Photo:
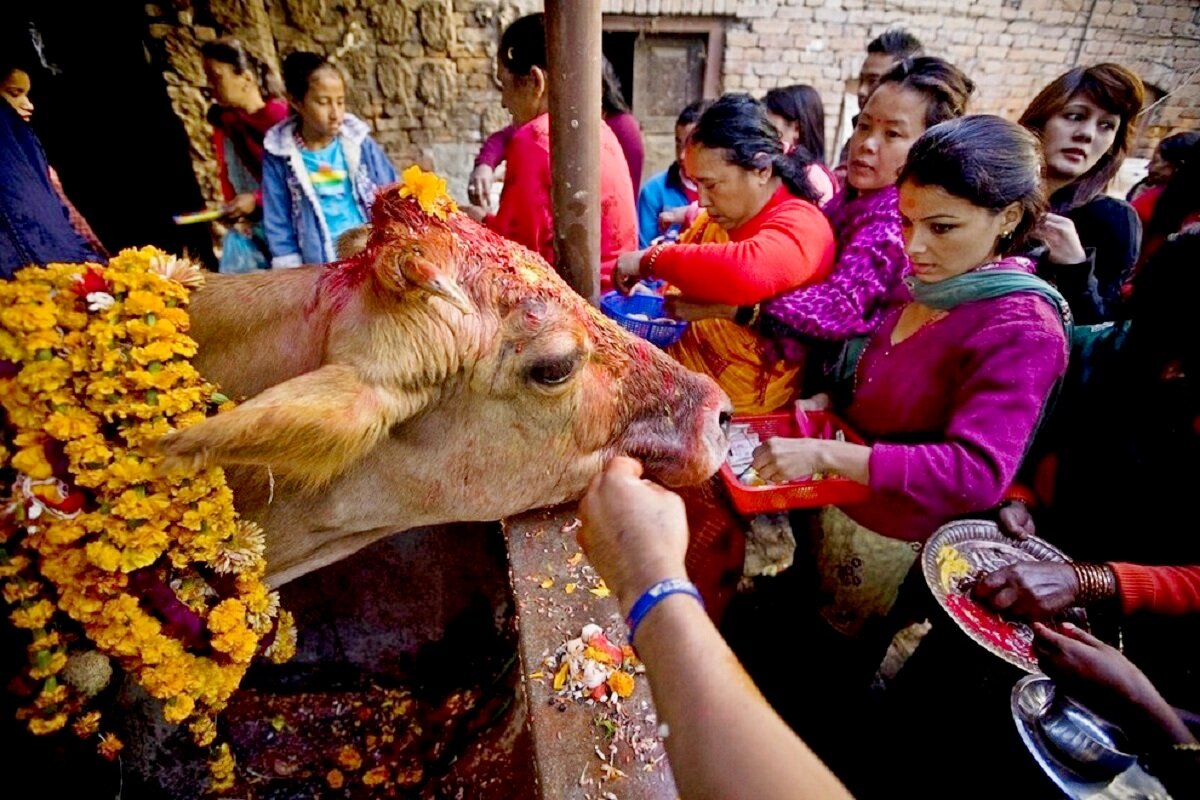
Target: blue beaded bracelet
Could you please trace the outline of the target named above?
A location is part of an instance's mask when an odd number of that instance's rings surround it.
[[[633,605],[626,619],[626,623],[629,630],[629,642],[633,645],[637,629],[650,610],[666,597],[672,594],[681,593],[687,594],[695,598],[703,608],[704,602],[696,586],[688,580],[680,578],[672,578],[659,581],[653,585],[642,594]]]

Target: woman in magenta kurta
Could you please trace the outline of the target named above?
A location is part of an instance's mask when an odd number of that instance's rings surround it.
[[[869,499],[824,519],[825,537],[843,541],[833,570],[858,558],[855,591],[832,590],[832,605],[862,606],[830,608],[825,618],[846,633],[857,633],[870,618],[887,612],[913,556],[907,542],[921,542],[949,519],[995,506],[1012,480],[1056,384],[1065,371],[1067,350],[1062,297],[1032,273],[1032,261],[1006,255],[1018,249],[1044,206],[1037,141],[1014,124],[987,115],[948,122],[931,128],[914,145],[899,181],[899,207],[913,275],[906,282],[914,299],[890,312],[859,351],[848,404],[837,411],[870,442],[866,445],[827,440],[775,438],[757,450],[754,464],[762,478],[778,482],[818,472],[836,472],[870,487]]]
[[[507,175],[497,214],[489,215],[482,207],[470,206],[464,211],[499,233],[541,254],[552,266],[555,262],[554,223],[552,211],[548,103],[548,73],[543,15],[535,14],[517,19],[504,32],[500,40],[498,72],[503,106],[512,114],[516,129],[506,148]],[[601,160],[600,212],[601,216],[600,292],[611,290],[611,274],[618,254],[637,247],[635,195],[628,168],[615,134],[605,125],[600,126]]]

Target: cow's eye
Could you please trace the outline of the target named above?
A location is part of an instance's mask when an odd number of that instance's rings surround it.
[[[574,355],[539,360],[531,366],[528,372],[529,379],[538,384],[545,386],[557,386],[566,382],[574,372],[580,360]]]

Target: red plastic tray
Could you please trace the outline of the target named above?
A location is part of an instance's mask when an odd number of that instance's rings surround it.
[[[844,477],[832,477],[816,480],[803,480],[757,487],[741,484],[727,461],[720,467],[720,473],[735,508],[744,516],[803,508],[851,504],[864,501],[869,495],[869,487]],[[773,437],[801,438],[799,425],[792,413],[778,412],[773,414],[733,416],[732,424],[746,424],[764,440]],[[829,438],[838,430],[843,431],[846,441],[863,444],[864,440],[831,412],[814,411],[806,413],[813,430],[830,433]]]

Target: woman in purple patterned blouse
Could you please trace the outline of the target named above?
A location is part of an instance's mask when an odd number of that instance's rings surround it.
[[[836,342],[869,333],[876,328],[890,299],[904,299],[902,280],[909,271],[902,238],[895,181],[913,143],[932,125],[963,115],[974,85],[961,71],[939,58],[921,57],[902,61],[886,74],[860,115],[850,142],[848,187],[835,196],[824,209],[836,234],[838,254],[833,273],[824,281],[789,292],[765,303],[761,310],[762,327],[777,340],[782,356],[801,362],[808,345],[815,341]]]
[[[993,116],[973,116],[933,127],[914,144],[899,181],[899,211],[913,274],[905,280],[913,300],[886,312],[856,361],[850,404],[837,410],[870,444],[863,445],[831,440],[774,438],[756,451],[754,465],[762,479],[779,482],[819,472],[840,474],[867,485],[871,492],[865,502],[822,512],[824,546],[834,546],[823,566],[831,601],[822,614],[843,633],[858,634],[869,621],[887,612],[915,554],[913,547],[951,519],[995,506],[1014,477],[1049,398],[1066,367],[1066,302],[1049,284],[1033,276],[1033,262],[1016,256],[1045,207],[1038,141],[1021,127]],[[854,561],[856,582],[836,579],[837,570]]]

